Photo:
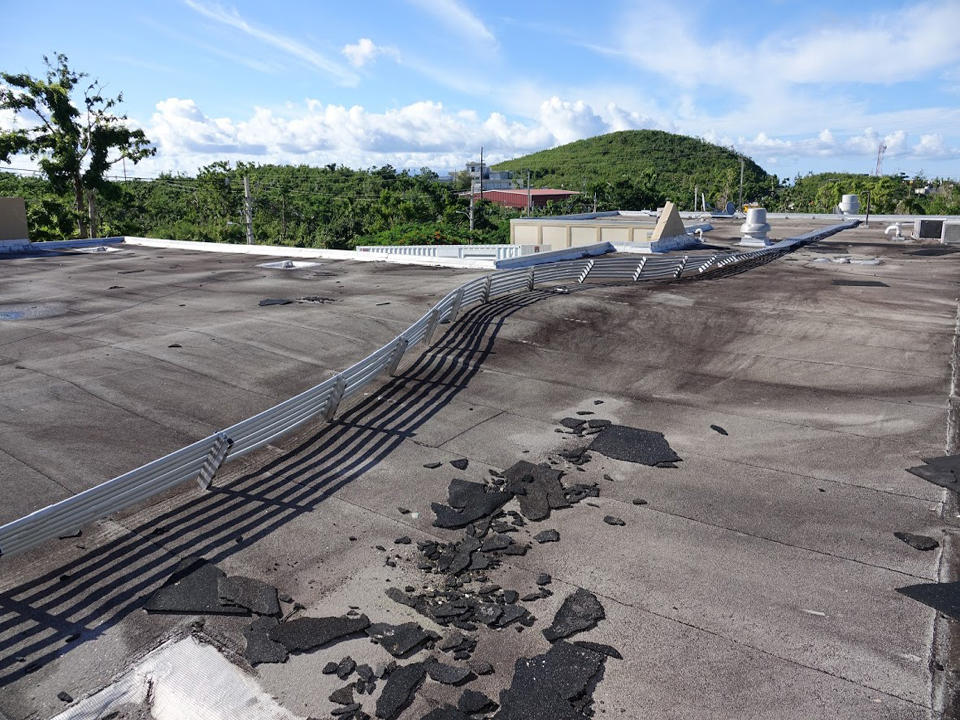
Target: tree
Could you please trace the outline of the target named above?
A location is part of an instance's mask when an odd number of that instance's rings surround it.
[[[38,79],[26,74],[0,73],[6,87],[0,87],[0,108],[26,114],[35,123],[29,127],[0,132],[0,160],[9,163],[13,155],[29,154],[38,164],[56,191],[72,191],[78,230],[81,236],[93,237],[97,230],[96,193],[107,186],[106,174],[112,166],[126,158],[134,164],[156,152],[141,129],[128,129],[126,115],[117,115],[112,111],[122,100],[122,93],[115,98],[105,97],[97,80],[83,88],[82,107],[78,108],[71,96],[87,75],[70,70],[66,55],[58,53],[52,63],[45,55],[46,79]]]

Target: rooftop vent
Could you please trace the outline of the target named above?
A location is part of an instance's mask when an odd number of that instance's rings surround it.
[[[295,260],[291,260],[283,260],[258,264],[258,267],[283,270],[293,270],[307,268],[319,265],[320,263],[308,261]]]

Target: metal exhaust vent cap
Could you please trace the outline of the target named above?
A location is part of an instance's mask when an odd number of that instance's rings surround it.
[[[288,259],[285,260],[263,263],[257,265],[257,267],[284,270],[292,270],[313,267],[321,264],[319,263],[310,261],[294,260]]]

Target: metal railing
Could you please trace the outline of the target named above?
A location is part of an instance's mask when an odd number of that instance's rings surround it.
[[[440,323],[453,323],[466,308],[512,292],[533,290],[535,286],[570,281],[582,284],[588,280],[673,281],[723,275],[765,263],[800,247],[858,225],[860,221],[851,221],[752,251],[723,254],[712,252],[663,257],[637,255],[588,258],[495,272],[468,282],[448,293],[431,309],[388,344],[329,379],[258,414],[212,434],[181,449],[75,495],[0,526],[0,555],[7,556],[24,551],[50,539],[74,532],[84,524],[135,505],[173,487],[192,480],[207,490],[221,465],[263,447],[315,419],[333,420],[341,403],[349,399],[383,374],[394,375],[405,353],[420,343],[429,345]]]
[[[358,252],[379,255],[395,255],[419,257],[469,259],[473,258],[499,260],[524,256],[533,254],[539,250],[538,246],[530,245],[506,244],[477,244],[475,245],[434,245],[358,246],[354,249]]]

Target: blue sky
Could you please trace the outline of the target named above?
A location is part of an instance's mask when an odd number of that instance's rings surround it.
[[[887,144],[884,171],[960,177],[960,0],[923,2],[761,2],[518,2],[438,0],[216,2],[209,0],[5,3],[5,23],[18,31],[0,39],[0,69],[40,74],[43,53],[66,52],[74,66],[105,82],[108,92],[124,92],[126,114],[158,145],[158,155],[140,165],[138,174],[193,170],[216,160],[418,168],[451,169],[477,156],[482,144],[492,162],[617,129],[654,128],[689,134],[739,149],[782,178],[810,171],[873,172],[879,142]],[[0,128],[25,121],[0,113]]]

